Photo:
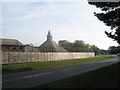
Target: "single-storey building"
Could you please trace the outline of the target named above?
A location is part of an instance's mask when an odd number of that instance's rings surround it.
[[[53,38],[51,32],[49,31],[47,35],[47,39],[44,43],[39,46],[39,51],[42,52],[66,52],[68,51],[59,45],[54,41],[51,39]]]
[[[1,50],[7,52],[23,52],[24,50],[24,45],[19,41],[15,39],[0,39],[1,45]]]
[[[27,52],[39,52],[38,48],[37,50],[38,47],[34,47],[28,44],[24,45],[24,51]]]
[[[19,41],[15,39],[0,39],[1,45],[1,50],[4,52],[39,52],[39,50],[33,46],[32,46],[28,44],[24,45]]]

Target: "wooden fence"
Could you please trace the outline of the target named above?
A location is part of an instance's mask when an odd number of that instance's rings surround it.
[[[48,61],[59,60],[72,59],[87,58],[93,57],[95,56],[94,52],[79,52],[81,53],[73,52],[50,52],[46,53],[36,52],[2,52],[2,61],[0,63],[3,64],[7,64],[20,63],[33,62]]]

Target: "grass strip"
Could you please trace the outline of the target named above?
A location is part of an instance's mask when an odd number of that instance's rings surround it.
[[[86,58],[80,59],[66,60],[53,61],[49,61],[35,62],[18,64],[3,64],[2,67],[2,73],[4,74],[15,73],[27,71],[37,70],[44,69],[53,68],[57,67],[61,67],[71,65],[79,64],[83,63],[92,62],[104,60],[108,58],[112,58],[115,56],[107,55],[99,55],[93,58]]]
[[[33,87],[33,89],[36,88],[119,88],[119,82],[120,78],[119,75],[120,67],[120,63],[116,63],[118,64],[115,64],[101,68],[97,70],[92,71],[78,75],[70,77],[65,79],[54,81],[50,83],[41,85],[39,86]]]

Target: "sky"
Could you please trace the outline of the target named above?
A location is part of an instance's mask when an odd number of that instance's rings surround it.
[[[103,49],[107,50],[109,46],[116,46],[118,45],[116,41],[114,41],[106,36],[104,32],[105,30],[110,31],[110,27],[105,26],[103,22],[99,21],[94,15],[93,13],[96,12],[101,12],[101,10],[92,5],[88,4],[87,0],[82,1],[72,0],[68,1],[58,0],[57,1],[53,0],[52,1],[44,0],[39,1],[35,0],[30,0],[29,2],[26,0],[12,0],[10,3],[10,0],[4,0],[6,1],[0,3],[0,7],[2,7],[1,11],[0,18],[2,18],[2,25],[0,21],[0,23],[2,32],[1,38],[16,39],[17,39],[24,44],[28,44],[32,43],[35,46],[40,46],[46,39],[47,34],[49,30],[50,30],[53,36],[53,40],[57,42],[57,44],[59,40],[66,40],[72,42],[76,40],[82,40],[87,44],[94,45],[101,49]]]

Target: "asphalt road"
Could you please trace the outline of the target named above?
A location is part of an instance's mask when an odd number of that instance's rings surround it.
[[[93,62],[89,63],[76,65],[63,67],[57,68],[55,68],[43,70],[32,71],[19,73],[15,74],[3,75],[2,78],[2,88],[28,88],[42,84],[47,83],[52,81],[61,79],[75,75],[86,72],[100,68],[106,66],[113,64],[118,62],[118,58],[116,57],[117,58],[113,58],[102,61],[97,62]]]

